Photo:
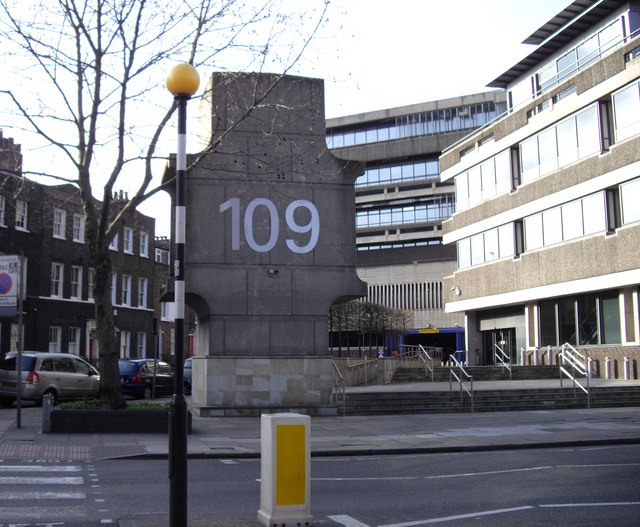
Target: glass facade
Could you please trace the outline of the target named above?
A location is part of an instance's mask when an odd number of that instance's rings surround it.
[[[439,161],[436,159],[408,163],[385,165],[376,167],[368,168],[363,175],[356,180],[356,188],[372,186],[383,185],[413,181],[438,180],[440,175],[439,166]]]
[[[361,210],[356,212],[356,228],[360,229],[365,228],[420,223],[427,222],[442,221],[452,216],[454,206],[453,199],[453,195],[441,195],[428,198],[424,202],[413,205],[367,210]]]
[[[606,291],[600,293],[543,301],[538,304],[539,334],[540,347],[557,346],[567,343],[575,346],[582,345],[620,344],[622,339],[619,295],[617,291]]]
[[[328,130],[326,140],[328,148],[332,149],[426,135],[433,135],[473,129],[487,124],[506,111],[506,104],[490,102],[480,103],[451,108],[422,112],[397,118],[392,122],[358,130]]]

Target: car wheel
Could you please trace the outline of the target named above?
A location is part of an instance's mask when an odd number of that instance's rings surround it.
[[[13,401],[15,400],[8,398],[0,398],[0,407],[5,408],[11,407],[13,405]]]
[[[52,399],[51,402],[52,406],[57,406],[58,404],[58,398],[57,393],[54,389],[49,389],[43,393],[43,397],[47,395],[50,395]],[[42,401],[41,399],[41,403],[42,405]]]
[[[152,394],[153,396],[152,390],[152,386],[148,384],[146,384],[144,390],[144,398],[147,399],[152,399]]]

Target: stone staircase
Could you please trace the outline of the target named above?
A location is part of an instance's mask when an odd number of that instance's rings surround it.
[[[465,394],[461,402],[460,391],[447,391],[439,392],[430,391],[426,392],[398,392],[352,393],[346,396],[346,415],[368,415],[471,412],[470,398]],[[587,396],[579,390],[575,396],[572,388],[558,388],[556,389],[532,389],[492,390],[474,391],[474,412],[587,408]],[[590,394],[591,408],[640,406],[640,386],[628,387],[592,388]]]
[[[453,391],[448,391],[449,373],[448,368],[438,368],[435,373],[435,381],[445,383],[442,390],[409,391],[399,388],[396,392],[387,385],[385,390],[374,392],[347,392],[345,405],[346,415],[357,416],[395,414],[444,413],[471,412],[471,398],[465,393],[461,396],[454,379]],[[509,389],[474,389],[474,412],[483,412],[587,408],[587,395],[579,389],[574,391],[569,380],[565,380],[564,387],[542,388],[514,388],[511,382]],[[634,384],[623,386],[618,384],[605,387],[590,387],[590,408],[596,408],[640,406],[640,385]],[[534,368],[528,367],[514,367],[511,380],[559,379],[558,369],[554,366],[538,366]],[[465,368],[472,375],[474,381],[492,381],[509,380],[509,372],[498,367]],[[424,370],[414,369],[398,369],[393,379],[393,384],[400,384],[410,382],[432,382],[426,379]]]
[[[557,366],[538,366],[534,367],[512,366],[511,380],[520,380],[559,379],[559,371]],[[471,375],[474,381],[485,381],[510,380],[510,373],[508,369],[497,366],[480,366],[478,367],[465,367],[465,371]],[[391,382],[394,384],[412,382],[431,381],[431,375],[427,375],[424,368],[400,368],[396,369]],[[434,368],[434,382],[448,382],[450,373],[447,367]]]

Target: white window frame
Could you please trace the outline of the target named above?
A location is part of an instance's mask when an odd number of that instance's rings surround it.
[[[68,346],[68,353],[76,355],[79,355],[80,349],[80,341],[81,329],[78,327],[69,327]]]
[[[138,280],[138,307],[146,308],[147,306],[148,279],[141,276]]]
[[[122,330],[120,338],[120,358],[130,358],[130,353],[131,331]]]
[[[89,268],[88,271],[88,286],[87,297],[90,301],[94,299],[95,277],[95,269],[93,268]]]
[[[75,213],[73,217],[73,234],[72,234],[74,242],[84,243],[85,239],[85,217],[81,214]]]
[[[57,262],[52,262],[51,267],[51,283],[50,296],[54,298],[63,298],[63,286],[64,268],[64,264]]]
[[[6,227],[5,219],[6,209],[6,201],[5,196],[0,195],[0,227]]]
[[[123,252],[127,254],[133,254],[133,229],[125,227],[123,237]]]
[[[109,248],[110,250],[114,251],[118,251],[118,247],[119,235],[120,234],[116,233],[110,243]]]
[[[139,253],[141,257],[149,257],[149,234],[145,231],[140,231],[139,236]]]
[[[111,293],[112,305],[116,305],[117,291],[117,274],[118,273],[114,272],[111,277]]]
[[[75,299],[81,299],[82,295],[82,288],[83,268],[80,266],[71,266],[71,285],[70,298]]]
[[[122,277],[121,301],[121,305],[126,306],[131,306],[131,275],[123,274]]]
[[[61,351],[61,326],[49,326],[49,335],[48,352],[53,353]]]
[[[145,358],[146,356],[146,332],[138,332],[137,335],[137,357],[140,358]]]
[[[21,200],[16,200],[16,207],[15,226],[16,230],[28,231],[28,202]]]
[[[60,239],[65,239],[66,233],[66,211],[58,208],[54,208],[53,227],[53,237]]]

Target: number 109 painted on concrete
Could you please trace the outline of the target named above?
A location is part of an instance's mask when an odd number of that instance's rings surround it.
[[[244,237],[248,246],[255,252],[263,253],[271,251],[277,243],[279,236],[280,219],[276,206],[271,200],[264,198],[255,198],[247,206],[244,215]],[[315,205],[307,200],[293,200],[287,207],[285,211],[285,221],[288,228],[295,233],[302,234],[311,233],[306,244],[300,246],[294,239],[286,238],[286,245],[292,252],[300,254],[307,253],[313,250],[317,243],[320,229],[319,214]],[[220,212],[231,210],[231,248],[235,251],[240,249],[241,210],[240,203],[240,198],[232,198],[219,205]],[[255,212],[258,207],[266,207],[270,217],[270,230],[268,240],[264,243],[257,242],[254,235],[253,220]],[[295,211],[300,208],[307,209],[311,215],[308,223],[300,225],[294,219]]]

